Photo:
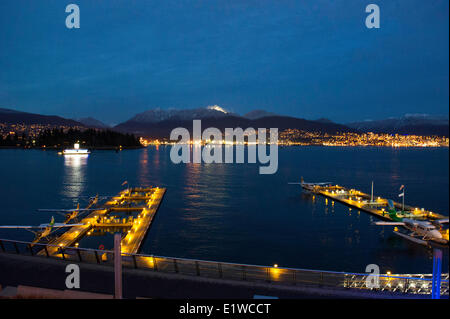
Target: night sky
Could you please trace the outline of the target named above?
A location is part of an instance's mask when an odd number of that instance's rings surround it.
[[[0,0],[0,108],[10,108],[28,112],[59,115],[70,118],[92,116],[110,124],[121,122],[140,112],[156,107],[194,108],[217,104],[224,108],[241,114],[257,109],[310,119],[325,117],[338,122],[385,118],[410,113],[422,113],[448,115],[449,93],[449,0],[339,0],[289,1],[239,0],[163,1],[141,0],[104,1],[96,0],[44,1]],[[81,29],[67,29],[65,7],[70,3],[78,3],[81,13]],[[365,7],[371,3],[377,3],[381,10],[381,29],[367,29]]]

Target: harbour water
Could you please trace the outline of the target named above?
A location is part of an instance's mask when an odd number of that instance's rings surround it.
[[[123,188],[122,183],[127,180],[130,186],[162,186],[168,189],[140,252],[149,254],[265,265],[277,264],[284,267],[363,272],[367,264],[378,264],[383,272],[404,273],[432,273],[432,251],[393,235],[392,228],[372,225],[376,218],[323,198],[302,193],[300,186],[287,184],[299,181],[302,175],[306,181],[319,182],[324,181],[355,188],[370,194],[371,181],[374,181],[376,195],[398,200],[399,186],[406,185],[406,203],[448,216],[449,206],[449,148],[414,149],[376,148],[291,147],[279,149],[279,169],[275,175],[259,175],[259,164],[173,164],[170,159],[170,145],[118,152],[110,151],[94,151],[88,158],[59,156],[56,151],[24,150],[0,150],[0,225],[36,225],[50,221],[51,214],[35,211],[39,208],[75,208],[76,204],[87,205],[88,197],[96,195],[115,195]],[[110,235],[87,238],[80,243],[80,247],[98,248],[102,244],[107,250],[112,244]],[[33,235],[27,231],[3,229],[0,233],[0,238],[31,240]],[[448,271],[448,248],[444,252],[443,269]],[[62,222],[64,217],[54,214],[56,222]]]

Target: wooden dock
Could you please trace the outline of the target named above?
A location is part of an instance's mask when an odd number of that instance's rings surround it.
[[[130,227],[126,235],[122,237],[121,244],[123,253],[137,253],[139,250],[162,200],[166,190],[165,188],[154,187],[156,188],[135,188],[123,190],[116,196],[112,198],[79,222],[80,226],[75,226],[66,231],[58,237],[48,243],[52,246],[47,247],[47,252],[39,252],[40,255],[47,254],[55,256],[59,255],[59,248],[66,248],[75,245],[95,227],[118,227],[122,225],[125,227]],[[108,215],[115,212],[137,212],[137,216],[131,221],[129,219],[125,222],[121,223],[114,223],[108,222]]]

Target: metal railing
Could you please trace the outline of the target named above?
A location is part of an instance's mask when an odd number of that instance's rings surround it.
[[[414,294],[431,294],[432,288],[432,274],[405,274],[401,275],[381,274],[377,276],[379,283],[378,288],[368,288],[367,281],[373,279],[374,275],[363,273],[353,273],[276,267],[201,260],[138,254],[122,254],[123,267],[139,269],[147,269],[158,272],[173,273],[210,278],[255,282],[262,282],[283,285],[300,285],[347,288]],[[25,255],[37,256],[41,258],[52,258],[78,262],[82,262],[107,265],[113,266],[114,255],[113,251],[71,247],[67,248],[59,247],[58,254],[50,254],[48,248],[58,246],[43,244],[33,244],[29,242],[0,239],[0,252]],[[441,275],[441,295],[449,295],[449,273]]]

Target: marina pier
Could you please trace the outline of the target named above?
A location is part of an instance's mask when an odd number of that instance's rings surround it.
[[[111,198],[105,203],[93,211],[79,222],[80,226],[74,226],[56,238],[50,241],[48,246],[45,251],[40,251],[38,255],[61,255],[60,250],[73,246],[78,246],[78,242],[95,228],[113,227],[130,228],[121,239],[122,253],[136,253],[138,252],[154,218],[157,212],[166,190],[166,188],[152,187],[146,188],[131,188],[121,191],[118,195]],[[118,218],[110,215],[122,212],[133,213],[137,216],[128,216],[128,218]]]
[[[389,215],[388,210],[388,199],[379,197],[375,197],[355,189],[351,189],[338,185],[328,185],[326,186],[310,184],[302,184],[302,187],[306,190],[314,194],[318,194],[330,199],[344,204],[348,206],[371,214],[385,220],[392,221],[392,219]],[[401,210],[397,213],[408,215],[409,218],[414,218],[432,221],[442,219],[448,217],[420,208],[407,205],[403,207],[402,203],[392,201],[395,208]]]
[[[315,184],[303,182],[299,184],[307,191],[313,194],[317,194],[332,200],[332,204],[336,201],[348,206],[350,209],[354,209],[368,213],[386,221],[395,222],[399,219],[406,218],[421,221],[427,221],[433,223],[437,223],[441,220],[447,220],[448,224],[448,217],[425,209],[411,206],[396,202],[380,197],[373,196],[373,185],[371,195],[355,189],[351,189],[338,185],[332,185],[328,183]],[[445,231],[440,225],[438,230],[441,234],[443,239],[448,243],[449,239],[449,234],[448,227]],[[395,231],[402,237],[403,234]]]

